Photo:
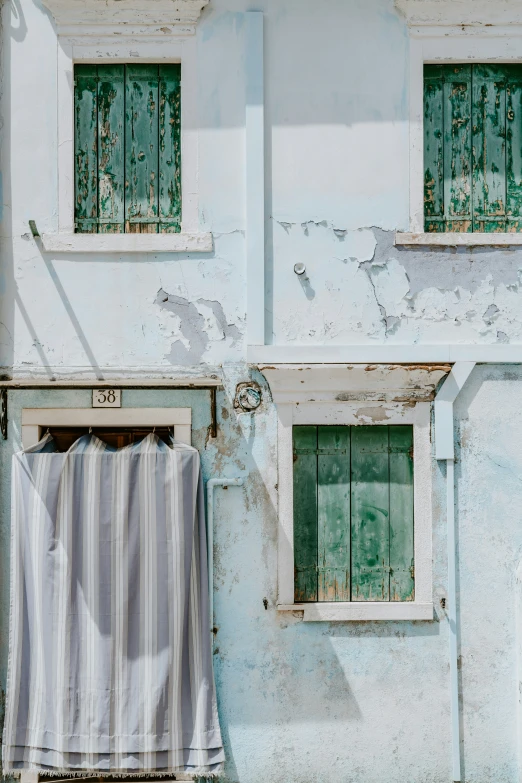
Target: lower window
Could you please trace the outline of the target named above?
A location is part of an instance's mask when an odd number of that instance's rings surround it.
[[[413,425],[350,426],[346,425],[299,425],[293,427],[294,591],[294,602],[411,602],[415,600]]]

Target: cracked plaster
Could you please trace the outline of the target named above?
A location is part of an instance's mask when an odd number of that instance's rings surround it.
[[[520,289],[522,278],[522,252],[516,250],[476,249],[442,250],[397,248],[394,244],[394,234],[375,227],[351,231],[320,221],[312,221],[301,224],[273,221],[274,251],[274,343],[303,342],[316,343],[326,340],[338,343],[390,342],[403,343],[471,342],[502,343],[522,340],[522,315],[520,305]],[[293,265],[298,260],[306,265],[306,284],[296,285]]]

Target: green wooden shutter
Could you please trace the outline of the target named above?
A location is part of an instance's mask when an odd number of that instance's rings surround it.
[[[323,426],[318,428],[317,478],[318,492],[318,537],[317,541],[318,553],[318,601],[350,601],[350,428],[345,426]]]
[[[124,65],[110,65],[108,66],[98,66],[98,141],[99,149],[98,172],[99,233],[122,233],[124,229],[124,191],[125,187],[124,166],[125,69]]]
[[[181,223],[181,141],[180,137],[181,119],[181,66],[175,64],[159,66],[160,111],[159,120],[159,131],[160,135],[159,146],[159,175],[160,179],[159,190],[159,204],[160,232],[165,233],[179,232]]]
[[[516,232],[522,230],[522,65],[473,64],[469,65],[426,65],[424,71],[424,206],[426,231]]]
[[[511,232],[517,232],[522,230],[522,68],[516,64],[512,66],[505,66],[506,76],[506,171],[507,183],[506,206],[506,231]]]
[[[429,232],[468,232],[472,230],[471,189],[471,66],[434,66],[426,65],[424,72],[424,154],[425,158],[424,177],[425,230]]]
[[[75,68],[75,104],[74,108],[75,136],[75,216],[77,231],[81,233],[96,233],[98,217],[98,135],[97,131],[98,119],[97,72],[96,66],[88,65],[82,65]]]
[[[414,601],[413,454],[413,427],[404,425],[392,426],[306,426],[294,427],[294,526],[295,602],[332,601]]]
[[[473,67],[473,84],[472,88],[473,102],[473,230],[480,232],[502,232],[506,230],[506,89],[503,66],[481,65],[476,63]]]
[[[297,530],[294,539],[295,587],[295,602],[313,602],[317,600],[318,592],[317,565],[318,560],[317,531],[317,427],[312,426],[295,427],[293,432],[294,450],[294,518],[297,524]]]
[[[136,233],[179,232],[181,228],[181,152],[180,133],[181,111],[181,66],[177,64],[153,65],[79,65],[75,67],[75,214],[76,230],[80,232],[120,233],[124,231]]]

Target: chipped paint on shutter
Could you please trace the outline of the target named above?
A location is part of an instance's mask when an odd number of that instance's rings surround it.
[[[505,76],[503,66],[474,64],[473,69],[473,230],[480,232],[502,232],[506,230],[506,171],[505,167],[506,145],[506,93]]]
[[[390,601],[414,601],[414,528],[413,463],[413,427],[404,425],[393,425],[389,428],[390,522]]]
[[[353,428],[351,440],[351,504],[352,552],[352,601],[390,601],[390,587],[389,495],[389,475],[388,430],[387,426],[362,426]]]
[[[295,602],[312,602],[317,601],[317,457],[317,426],[299,426],[293,428],[294,460],[294,552]]]
[[[451,232],[472,232],[472,201],[471,196],[472,184],[471,161],[471,102],[472,90],[470,66],[457,65],[444,67],[444,197],[446,222],[445,230]]]
[[[443,132],[444,123],[443,100],[443,75],[439,66],[426,65],[424,69],[424,198],[425,232],[445,232],[444,197],[444,155]]]
[[[158,65],[126,65],[125,155],[125,205],[126,231],[132,233],[158,233],[158,170],[159,124]]]
[[[80,233],[97,233],[98,207],[98,183],[97,118],[98,114],[97,91],[97,70],[95,65],[76,65],[75,70],[75,95],[74,118],[75,160],[75,215],[76,231]]]
[[[351,592],[350,577],[350,428],[346,426],[320,426],[318,430],[318,461],[317,472],[318,496],[318,601],[349,601]]]
[[[98,181],[99,229],[100,233],[122,233],[124,229],[124,158],[125,65],[99,65],[98,70]]]
[[[511,232],[517,232],[522,230],[522,68],[516,64],[512,66],[504,66],[506,71],[506,207],[506,231]]]
[[[160,233],[180,232],[181,228],[181,139],[180,135],[181,125],[181,66],[177,64],[159,65],[159,93],[160,99],[159,122],[159,201]]]

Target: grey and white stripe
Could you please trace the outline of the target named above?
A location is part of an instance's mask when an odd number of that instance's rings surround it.
[[[13,456],[10,631],[7,704],[3,741],[4,775],[17,775],[28,769],[49,773],[148,774],[183,772],[199,776],[221,772],[224,756],[217,713],[208,624],[208,590],[203,495],[199,453],[180,442],[168,446],[152,434],[135,444],[115,451],[91,434],[80,438],[66,454],[56,452],[48,435],[36,447]]]

